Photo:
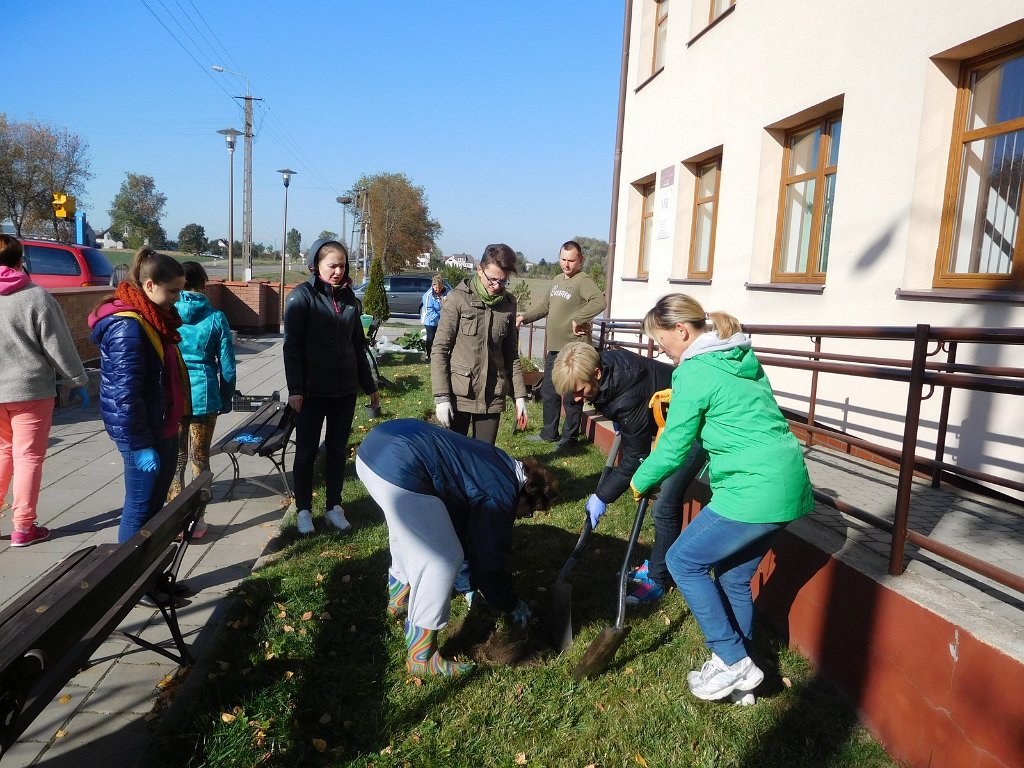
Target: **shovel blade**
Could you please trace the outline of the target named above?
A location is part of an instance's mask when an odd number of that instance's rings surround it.
[[[578,663],[573,673],[573,680],[578,682],[585,678],[592,678],[604,672],[610,664],[619,648],[632,628],[624,625],[623,627],[606,627],[594,640]]]
[[[570,583],[564,582],[556,582],[551,589],[551,606],[548,625],[551,641],[553,646],[560,655],[572,645],[573,639],[571,612],[571,600],[572,588]]]

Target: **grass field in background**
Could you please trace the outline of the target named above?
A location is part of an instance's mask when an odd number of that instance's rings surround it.
[[[757,656],[768,676],[755,707],[697,701],[687,690],[686,673],[708,658],[701,634],[679,594],[673,591],[657,607],[628,613],[629,634],[607,672],[591,682],[572,683],[571,672],[589,643],[614,620],[617,574],[636,507],[628,495],[611,505],[572,575],[575,645],[561,657],[544,644],[543,619],[552,582],[576,542],[587,496],[593,489],[605,458],[592,445],[565,457],[512,433],[512,414],[504,415],[497,444],[515,456],[535,455],[558,476],[562,493],[557,507],[517,524],[511,560],[517,587],[539,616],[519,665],[493,667],[483,662],[469,675],[451,679],[410,677],[405,670],[403,625],[386,615],[387,531],[383,518],[348,464],[343,503],[356,529],[347,535],[322,532],[300,538],[290,517],[282,533],[280,553],[241,584],[220,638],[208,651],[204,677],[159,736],[143,766],[378,766],[651,766],[873,768],[896,765],[857,722],[853,710],[805,661],[759,627]],[[382,392],[382,419],[428,417],[433,411],[427,366],[416,356],[386,355],[381,372],[397,386]],[[464,600],[455,599],[452,624],[442,635],[443,650],[481,653],[472,641],[503,623],[478,601],[468,614]],[[367,419],[360,400],[351,442],[354,447],[377,421]],[[653,531],[647,522],[635,557],[638,563],[648,554]],[[541,416],[539,404],[530,403],[530,433],[536,433]]]

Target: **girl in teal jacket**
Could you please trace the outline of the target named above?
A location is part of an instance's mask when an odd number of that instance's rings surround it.
[[[184,417],[179,428],[178,455],[176,470],[168,496],[169,501],[180,493],[185,481],[186,464],[191,464],[193,477],[210,468],[209,455],[218,414],[230,413],[236,384],[236,362],[230,326],[224,313],[213,308],[204,292],[208,279],[206,271],[197,261],[183,263],[185,274],[185,288],[175,306],[182,319],[180,349],[188,372],[192,401],[192,414]],[[193,539],[203,538],[207,531],[207,523],[201,516],[193,532]]]
[[[710,456],[711,501],[678,537],[666,556],[669,570],[705,636],[712,658],[688,677],[691,692],[700,699],[713,700],[752,692],[763,679],[763,673],[749,657],[753,619],[751,578],[781,528],[813,508],[812,490],[800,447],[779,408],[766,375],[735,318],[723,312],[706,313],[696,300],[681,293],[662,297],[645,318],[644,330],[677,365],[672,377],[672,398],[665,427],[653,452],[632,477],[632,488],[638,496],[650,492],[684,462],[695,438],[700,440]]]

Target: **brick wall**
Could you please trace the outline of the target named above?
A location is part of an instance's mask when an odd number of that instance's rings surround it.
[[[89,339],[91,332],[87,322],[88,315],[103,298],[111,293],[111,288],[105,287],[53,289],[50,291],[61,307],[69,326],[78,353],[83,362],[98,360],[99,353],[97,348]]]
[[[207,294],[213,307],[224,312],[232,329],[247,334],[278,333],[280,326],[279,284],[267,281],[233,282],[211,281],[207,286]],[[91,331],[87,323],[88,315],[99,301],[112,292],[108,287],[55,289],[51,291],[65,315],[78,352],[83,362],[98,360],[98,349],[89,339]],[[285,286],[286,297],[297,285]]]

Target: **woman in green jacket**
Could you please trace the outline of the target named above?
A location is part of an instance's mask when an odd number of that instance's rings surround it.
[[[709,701],[753,690],[763,679],[763,673],[749,657],[753,619],[751,578],[780,530],[813,507],[812,490],[800,447],[779,408],[766,375],[735,318],[723,312],[706,313],[696,300],[683,294],[671,294],[660,299],[644,320],[644,330],[677,365],[672,377],[672,398],[665,427],[653,452],[632,477],[634,494],[647,494],[684,462],[695,438],[700,440],[710,456],[711,501],[686,528],[668,551],[667,566],[704,635],[712,658],[687,677],[692,694]]]

